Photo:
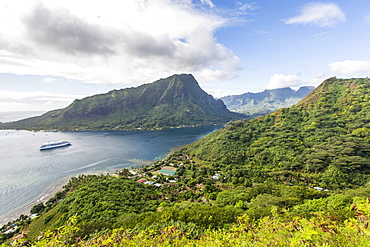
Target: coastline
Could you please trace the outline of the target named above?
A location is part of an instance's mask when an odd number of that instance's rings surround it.
[[[0,219],[0,227],[6,224],[19,218],[20,214],[31,216],[30,211],[34,205],[41,203],[45,203],[55,195],[59,191],[63,190],[63,186],[67,184],[69,180],[73,177],[77,177],[80,175],[92,175],[109,174],[113,174],[117,171],[119,171],[125,168],[129,168],[128,166],[119,168],[107,170],[89,171],[81,173],[71,176],[64,177],[54,181],[45,188],[41,194],[40,194],[31,201],[16,208],[8,212],[1,217],[4,219]],[[154,161],[134,160],[130,160],[135,162],[133,167],[139,167],[143,165],[147,165]]]
[[[182,145],[171,148],[165,153],[159,157],[157,157],[153,160],[148,160],[130,159],[124,160],[132,164],[124,166],[118,168],[103,170],[91,171],[87,171],[79,173],[58,179],[54,181],[43,189],[41,193],[33,198],[28,202],[13,209],[0,216],[0,227],[6,224],[19,218],[20,215],[24,215],[31,216],[30,211],[33,206],[38,204],[47,202],[51,198],[59,191],[63,190],[63,186],[67,184],[72,177],[76,177],[83,174],[88,175],[113,174],[125,168],[127,169],[136,168],[149,165],[153,162],[164,159],[185,145]]]
[[[68,177],[61,178],[53,182],[44,189],[42,193],[38,195],[35,199],[10,211],[2,216],[5,218],[0,220],[0,226],[2,226],[7,223],[12,221],[18,219],[20,215],[30,215],[30,211],[33,206],[38,204],[42,202],[43,203],[47,202],[50,198],[54,197],[55,194],[59,191],[63,190],[63,186],[66,185],[72,176],[68,176]]]

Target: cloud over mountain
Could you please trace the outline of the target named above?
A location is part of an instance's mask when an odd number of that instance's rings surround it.
[[[266,87],[268,89],[272,89],[288,87],[293,87],[301,85],[302,83],[298,75],[287,75],[279,74],[275,74],[271,77],[270,81]]]
[[[90,2],[87,7],[81,2],[67,0],[62,3],[54,1],[25,1],[16,0],[8,3],[6,7],[1,9],[0,15],[7,20],[0,25],[0,32],[6,34],[0,37],[0,43],[3,49],[0,54],[0,73],[30,74],[52,76],[61,76],[88,82],[113,84],[136,83],[142,83],[152,79],[175,73],[192,73],[203,81],[231,79],[235,77],[239,69],[239,58],[229,49],[216,41],[214,34],[215,30],[226,25],[228,20],[213,11],[214,5],[211,0],[196,2],[183,0],[177,1],[160,0],[146,1],[122,1],[114,0],[107,2]]]
[[[345,78],[352,77],[365,77],[370,75],[370,63],[369,61],[357,60],[344,60],[346,61],[341,61],[333,62],[328,65],[329,69],[329,71],[337,76],[342,77],[347,77]]]

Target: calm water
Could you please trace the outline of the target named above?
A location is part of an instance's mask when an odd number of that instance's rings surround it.
[[[5,220],[12,211],[29,203],[34,202],[46,195],[42,193],[45,188],[58,179],[92,171],[111,171],[119,168],[140,166],[147,161],[161,159],[173,148],[193,142],[223,126],[204,126],[202,127],[174,129],[148,132],[144,131],[118,131],[54,132],[36,132],[0,130],[0,222]],[[65,140],[73,141],[71,146],[42,151],[37,148],[42,142]]]

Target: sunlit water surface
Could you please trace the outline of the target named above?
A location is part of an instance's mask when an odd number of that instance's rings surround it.
[[[172,129],[157,131],[103,131],[63,132],[37,132],[6,130],[0,130],[0,221],[6,220],[8,213],[18,208],[41,199],[45,196],[44,191],[50,184],[59,179],[93,171],[110,172],[115,171],[115,169],[137,167],[150,161],[163,158],[173,148],[191,143],[223,126],[204,126],[203,127]],[[68,140],[72,142],[71,146],[41,151],[39,149],[39,145],[48,141],[57,141],[60,140]]]

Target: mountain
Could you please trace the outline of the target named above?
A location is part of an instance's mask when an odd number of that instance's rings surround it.
[[[231,111],[240,113],[255,117],[264,115],[274,111],[278,109],[283,108],[289,107],[297,103],[316,87],[310,86],[304,86],[306,87],[301,87],[296,91],[288,87],[284,88],[265,90],[263,92],[255,93],[247,93],[239,95],[227,96],[221,98],[225,104],[227,108]]]
[[[358,246],[369,246],[368,228],[370,216],[370,186],[370,79],[345,79],[330,78],[295,105],[249,121],[236,121],[194,143],[178,149],[165,159],[157,161],[150,165],[136,169],[137,175],[132,175],[132,171],[124,169],[113,175],[81,175],[73,178],[52,198],[33,207],[30,212],[39,216],[32,218],[22,215],[16,220],[0,228],[0,243],[4,242],[4,246],[58,246],[62,244],[68,246],[352,246],[353,242]],[[169,176],[161,173],[166,170],[175,171],[174,175]]]
[[[297,104],[289,108],[284,108],[253,120],[230,122],[223,128],[186,147],[183,152],[195,157],[202,164],[209,165],[228,174],[237,174],[241,181],[253,183],[269,180],[284,182],[313,184],[324,188],[333,189],[363,185],[370,181],[370,79],[342,79],[330,78],[325,81]]]
[[[63,109],[48,112],[41,116],[29,118],[4,125],[7,128],[38,129],[58,129],[62,130],[95,129],[158,129],[171,127],[201,125],[216,124],[223,124],[229,121],[243,118],[243,116],[229,111],[225,106],[221,100],[216,100],[202,90],[195,79],[192,75],[180,74],[182,75],[176,75],[134,88],[130,88],[118,90],[114,90],[104,94],[96,95],[79,100],[77,99],[67,107]]]

